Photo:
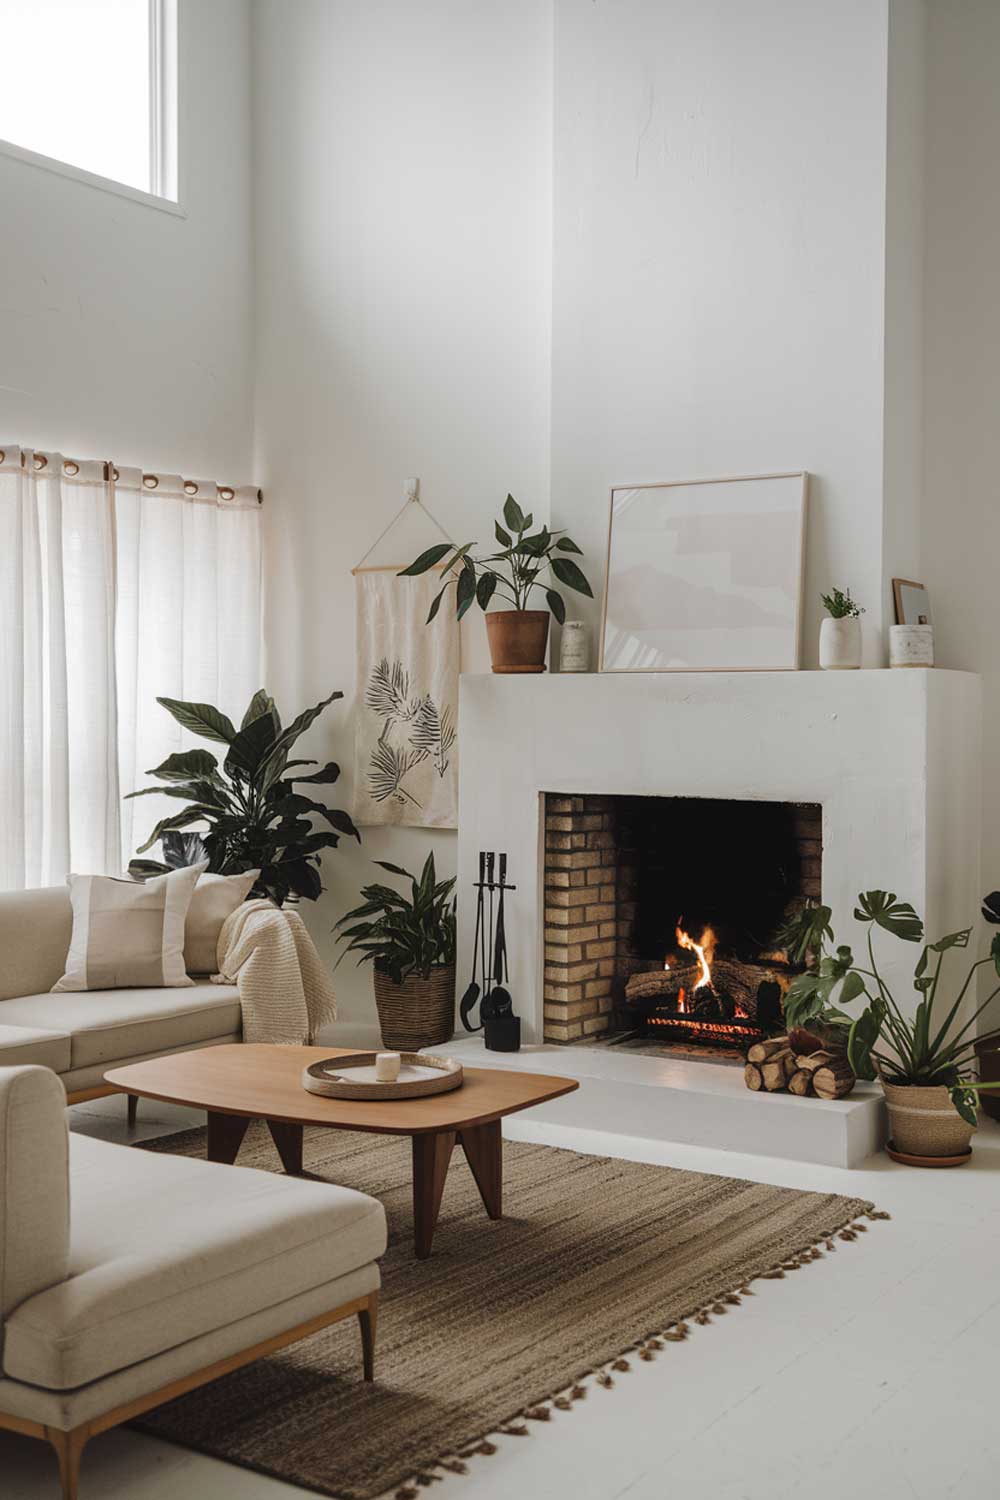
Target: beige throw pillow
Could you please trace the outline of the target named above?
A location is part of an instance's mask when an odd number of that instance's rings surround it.
[[[119,988],[175,987],[192,985],[184,964],[185,917],[198,879],[207,869],[207,861],[139,883],[126,878],[70,875],[68,879],[73,910],[73,927],[65,974],[53,987],[53,991],[80,991]]]
[[[228,876],[214,873],[205,873],[199,878],[187,913],[184,943],[184,962],[189,973],[218,973],[217,944],[223,923],[245,900],[260,874],[259,869]]]

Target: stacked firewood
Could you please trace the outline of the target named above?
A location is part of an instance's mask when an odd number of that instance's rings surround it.
[[[851,1092],[856,1080],[845,1053],[832,1049],[807,1032],[793,1032],[788,1035],[759,1041],[749,1048],[744,1074],[746,1085],[750,1090],[771,1092],[786,1091],[799,1096],[813,1096],[829,1100],[842,1098]]]

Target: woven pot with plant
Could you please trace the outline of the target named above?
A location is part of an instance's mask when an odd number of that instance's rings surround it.
[[[433,854],[429,854],[419,879],[399,866],[383,861],[374,861],[381,868],[412,883],[410,898],[386,885],[375,884],[362,888],[363,904],[348,913],[337,923],[338,941],[348,940],[347,952],[358,952],[358,963],[374,963],[374,990],[383,1043],[396,1051],[414,1051],[450,1040],[454,1029],[456,924],[453,878],[437,882]]]
[[[910,904],[897,901],[894,893],[871,891],[859,895],[853,917],[867,927],[867,963],[856,963],[851,949],[840,945],[832,955],[825,950],[835,943],[828,906],[809,907],[793,919],[785,933],[791,958],[810,957],[810,970],[795,980],[785,998],[785,1019],[789,1026],[804,1026],[817,1018],[838,1029],[846,1039],[847,1057],[858,1079],[880,1080],[886,1099],[891,1127],[890,1154],[913,1165],[960,1165],[970,1157],[980,1093],[1000,1089],[1000,1083],[975,1078],[976,1042],[974,1031],[977,1018],[1000,993],[997,986],[977,1008],[972,1008],[972,985],[980,968],[990,964],[1000,976],[1000,933],[994,936],[988,956],[973,961],[961,985],[944,994],[944,957],[950,950],[968,948],[972,927],[924,944],[914,970],[913,986],[920,998],[911,1014],[902,1009],[880,969],[873,940],[876,928],[906,942],[921,942],[925,936],[922,921]],[[1000,927],[1000,891],[985,897],[981,913],[989,924]],[[854,1018],[840,1007],[864,998],[866,1008]],[[979,1040],[980,1047],[998,1039],[996,1030]]]

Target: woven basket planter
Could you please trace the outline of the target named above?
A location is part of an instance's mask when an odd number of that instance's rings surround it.
[[[898,1150],[909,1155],[928,1157],[958,1157],[969,1151],[973,1128],[962,1119],[951,1100],[946,1086],[902,1086],[882,1081],[889,1113],[892,1142]]]
[[[386,972],[374,967],[374,990],[382,1037],[385,1046],[395,1051],[416,1051],[424,1047],[438,1045],[451,1039],[454,1029],[455,987],[455,966],[432,967],[426,980],[413,973],[397,984]]]

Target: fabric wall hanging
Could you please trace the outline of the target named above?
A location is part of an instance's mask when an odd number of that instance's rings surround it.
[[[400,565],[366,568],[359,564],[355,570],[357,634],[357,690],[355,708],[354,815],[355,823],[453,828],[457,826],[457,723],[460,652],[459,627],[453,611],[443,610],[427,625],[429,607],[441,584],[437,569],[419,577],[397,577]],[[411,503],[420,505],[414,480],[403,510]],[[399,519],[398,515],[370,550],[369,555]]]

